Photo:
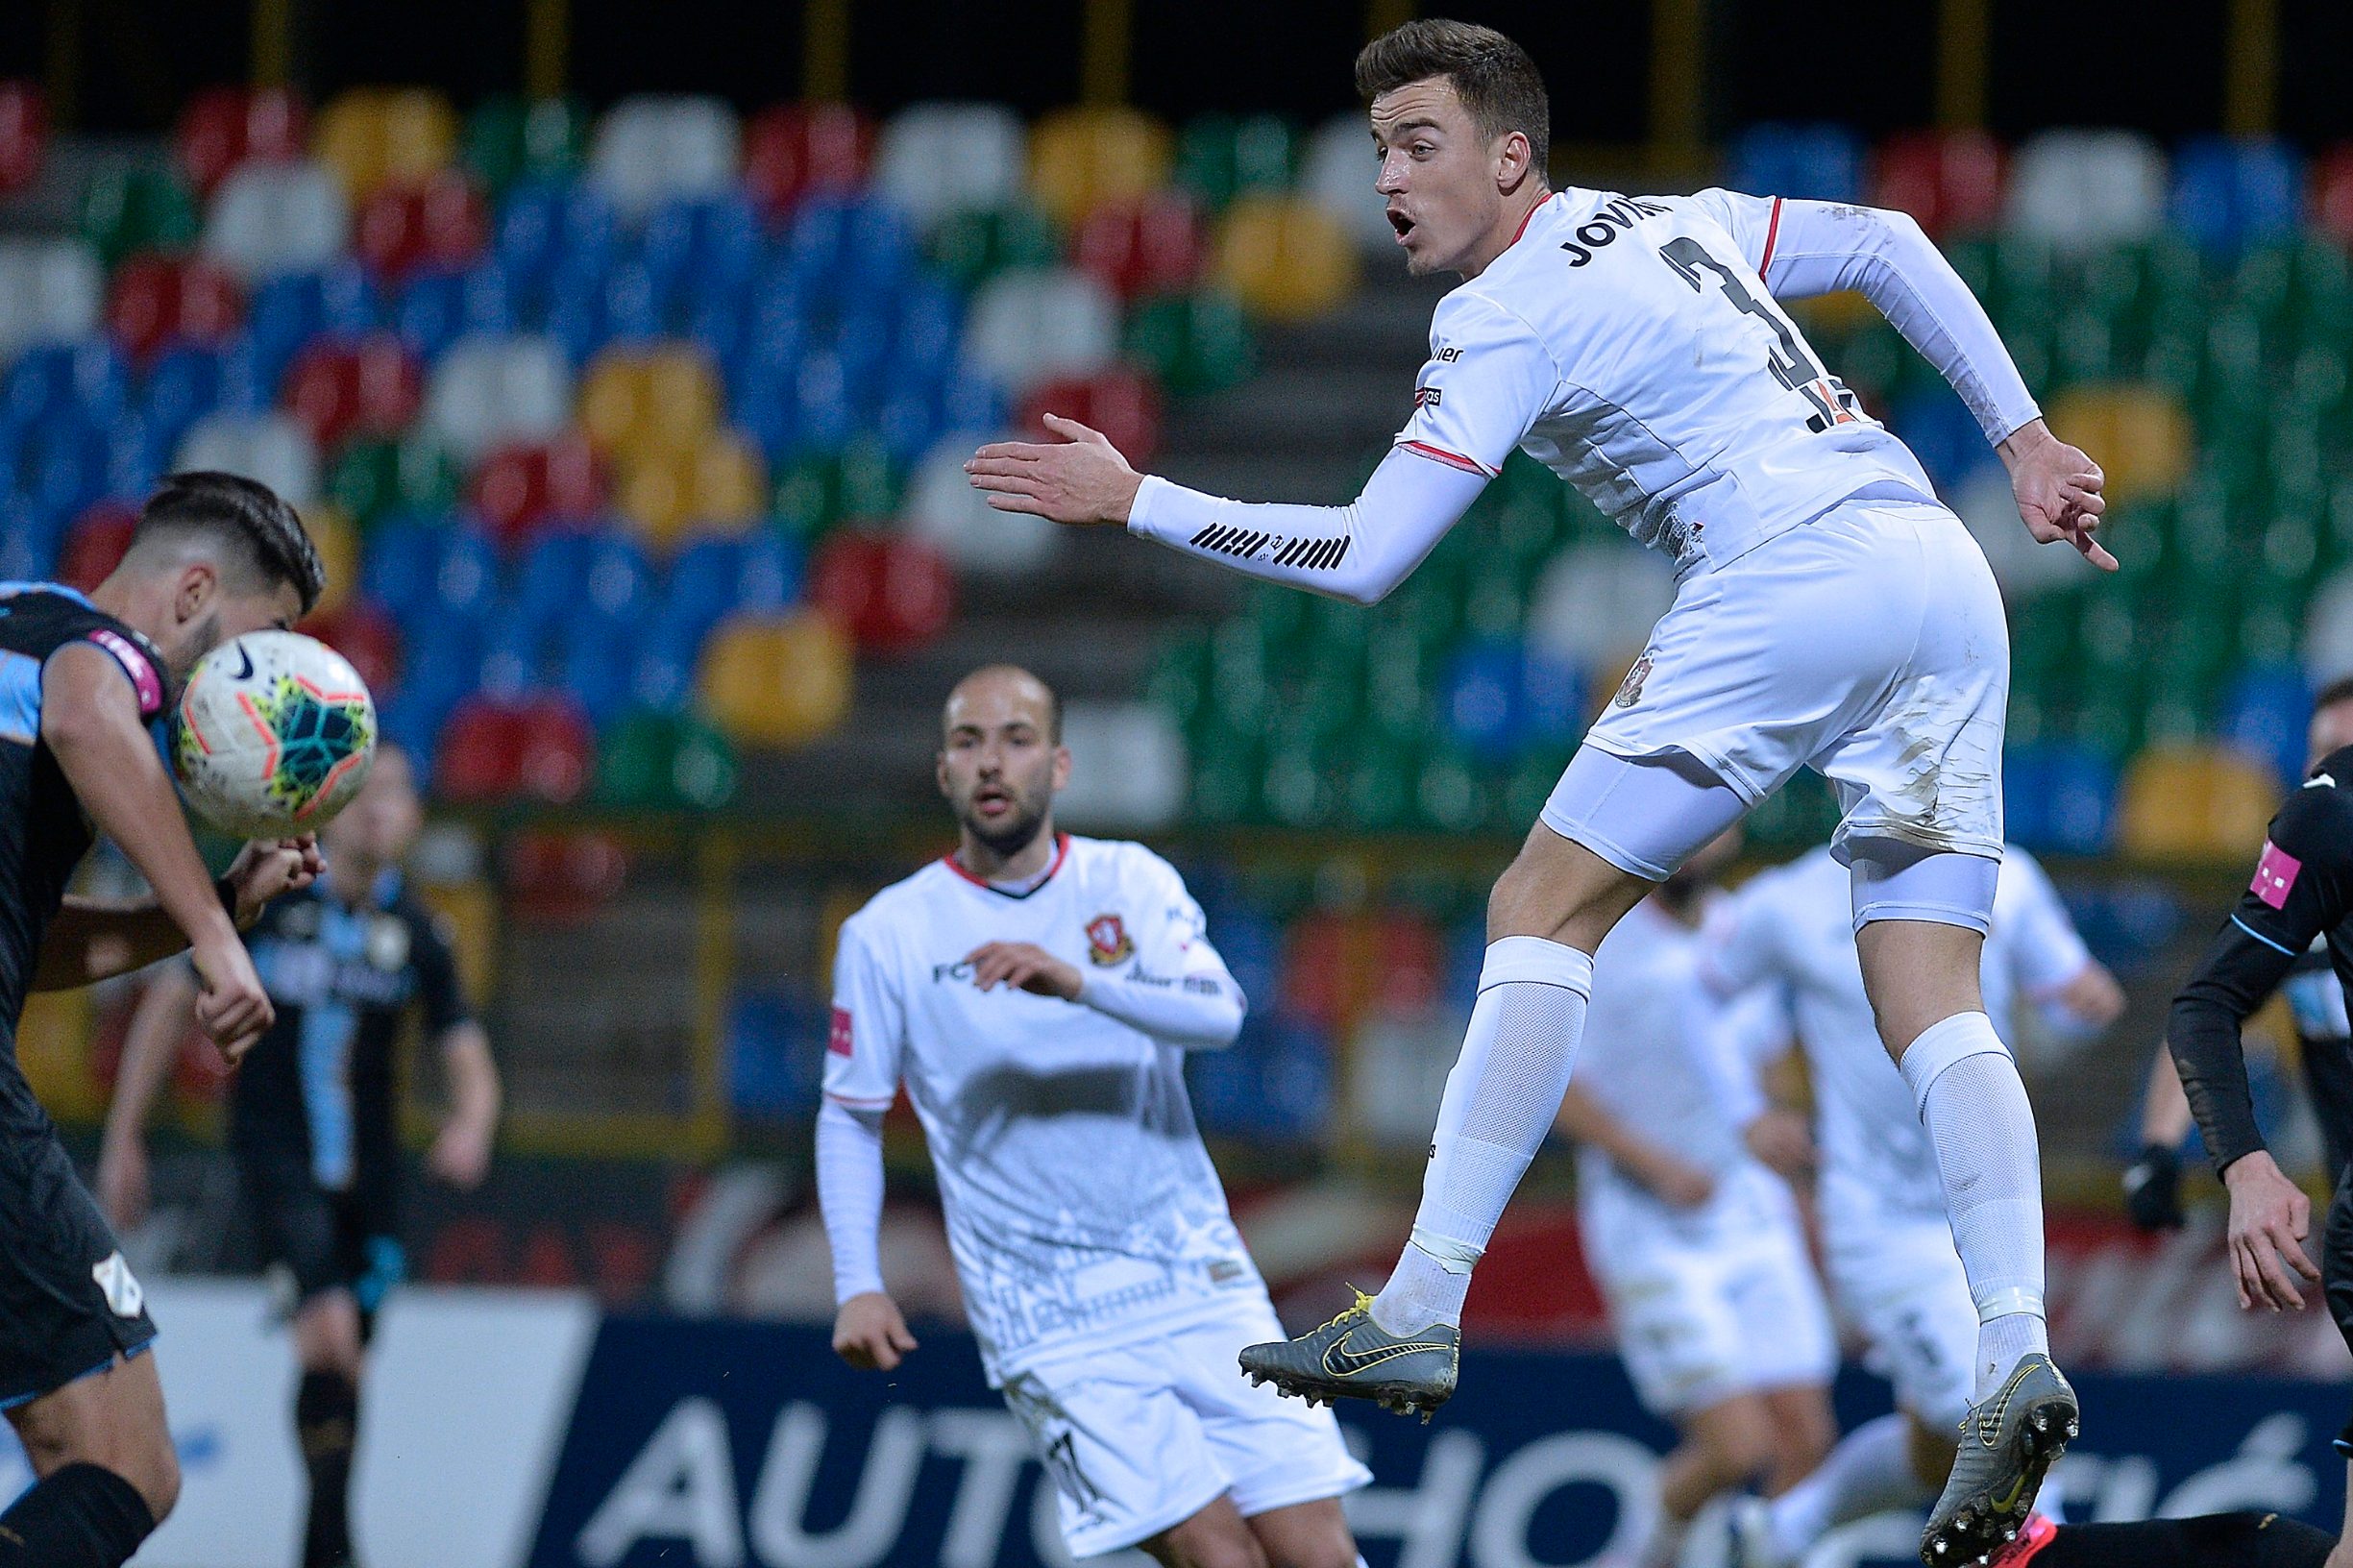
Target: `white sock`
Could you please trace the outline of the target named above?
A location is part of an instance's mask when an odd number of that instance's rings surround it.
[[[1466,1037],[1443,1093],[1411,1239],[1371,1310],[1374,1321],[1389,1335],[1412,1335],[1437,1322],[1458,1327],[1472,1270],[1533,1154],[1556,1119],[1581,1033],[1592,978],[1591,955],[1543,938],[1507,937],[1489,943]]]
[[[1795,1563],[1832,1529],[1882,1511],[1921,1506],[1934,1495],[1916,1476],[1910,1458],[1910,1419],[1893,1412],[1865,1424],[1843,1437],[1818,1468],[1767,1507],[1775,1550],[1780,1559]]]
[[[2049,1350],[2045,1315],[2045,1258],[2038,1147],[2032,1109],[2014,1063],[1982,1011],[1948,1017],[1922,1033],[1905,1051],[1900,1064],[1935,1149],[1955,1243],[1981,1320],[1972,1399],[1980,1402],[1997,1388],[2022,1357]]]

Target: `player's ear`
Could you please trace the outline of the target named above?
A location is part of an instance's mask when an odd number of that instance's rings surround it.
[[[1500,189],[1507,192],[1517,188],[1532,167],[1532,148],[1525,133],[1514,131],[1506,134],[1497,156],[1497,182]]]
[[[209,561],[194,560],[184,563],[180,570],[174,602],[174,611],[178,623],[184,625],[200,617],[217,595],[220,586],[217,570]]]
[[[942,796],[952,802],[953,797],[949,783],[947,762],[947,754],[944,747],[935,754],[935,783]]]
[[[1071,772],[1071,754],[1066,747],[1057,745],[1051,775],[1051,787],[1057,794],[1066,787]]]

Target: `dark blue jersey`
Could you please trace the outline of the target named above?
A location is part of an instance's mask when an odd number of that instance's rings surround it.
[[[136,693],[142,717],[152,719],[163,710],[166,692],[161,661],[144,638],[70,588],[49,583],[0,582],[0,1023],[12,1041],[48,925],[60,908],[71,874],[93,842],[92,828],[55,758],[41,738],[43,675],[48,658],[64,646],[86,643],[101,648],[120,665]]]
[[[419,1010],[432,1039],[470,1017],[452,950],[430,912],[408,893],[400,870],[390,869],[355,906],[330,892],[326,881],[273,902],[246,940],[275,1009],[276,1022],[249,1054],[233,1083],[231,1140],[244,1156],[304,1165],[321,1188],[381,1196],[395,1181],[398,1161],[395,1048],[411,1007]]]

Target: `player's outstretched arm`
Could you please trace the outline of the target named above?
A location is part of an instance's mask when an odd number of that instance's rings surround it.
[[[1845,290],[1861,291],[1960,395],[2010,471],[2022,519],[2038,542],[2068,542],[2103,570],[2115,570],[2117,561],[2094,537],[2103,506],[2101,470],[2085,453],[2053,438],[1987,312],[1952,267],[1909,213],[1841,203],[1732,197],[1729,193],[1709,193],[1736,233],[1762,228],[1760,273],[1778,298],[1800,298]]]
[[[120,974],[133,972],[185,949],[189,943],[178,923],[153,900],[112,901],[68,895],[46,932],[30,990],[42,991],[77,989]],[[226,908],[233,900],[237,930],[249,929],[271,899],[308,885],[324,866],[313,837],[306,835],[294,839],[248,843],[214,890]]]
[[[176,1048],[193,1020],[197,991],[192,972],[184,965],[171,965],[158,969],[143,991],[127,1030],[113,1094],[108,1112],[97,1171],[96,1194],[110,1222],[120,1232],[135,1228],[146,1217],[150,1194],[144,1135],[151,1108],[169,1070]]]
[[[162,763],[144,724],[135,694],[113,658],[95,645],[71,645],[52,653],[43,670],[41,734],[84,809],[145,876],[161,910],[187,939],[204,993],[197,1002],[198,1020],[233,1064],[269,1025],[275,1013],[224,904],[195,849]]]
[[[1332,507],[1237,502],[1188,489],[1157,477],[1138,475],[1098,431],[1048,415],[1048,429],[1065,439],[1046,443],[1003,442],[982,447],[966,466],[972,481],[998,510],[1033,514],[1074,526],[1123,524],[1134,533],[1241,574],[1361,603],[1374,603],[1401,582],[1468,509],[1491,477],[1486,471],[1419,454],[1409,444],[1393,448],[1352,504]]]

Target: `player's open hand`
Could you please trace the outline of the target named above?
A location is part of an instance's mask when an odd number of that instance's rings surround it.
[[[241,930],[249,927],[271,899],[308,887],[324,870],[324,861],[313,834],[280,840],[248,842],[232,864],[226,875],[237,897],[236,923]]]
[[[2118,561],[2094,536],[2106,506],[2103,471],[2087,453],[2057,439],[2039,418],[2014,432],[1997,448],[2009,472],[2021,518],[2032,536],[2040,543],[2068,542],[2096,566],[2106,571],[2118,570]]]
[[[242,943],[233,936],[200,944],[190,952],[201,988],[194,1009],[197,1022],[219,1048],[226,1062],[233,1068],[275,1020],[274,1007]]]
[[[1049,412],[1043,416],[1048,430],[1063,439],[1042,443],[1012,441],[984,445],[965,466],[975,487],[985,492],[988,503],[998,510],[1028,513],[1071,526],[1125,524],[1142,478],[1100,431]]]
[[[919,1348],[891,1296],[876,1290],[851,1296],[839,1308],[833,1336],[833,1350],[850,1365],[865,1370],[895,1371],[906,1355]]]
[[[2301,1245],[2310,1231],[2310,1202],[2304,1191],[2286,1179],[2268,1153],[2259,1150],[2235,1160],[2223,1173],[2230,1194],[2228,1241],[2243,1309],[2265,1305],[2273,1311],[2301,1309],[2304,1303],[2294,1277],[2316,1284],[2321,1276]]]
[[[974,983],[985,992],[1000,984],[1041,995],[1076,1001],[1084,981],[1075,967],[1032,943],[993,942],[973,950],[965,960],[974,967]]]
[[[1705,1169],[1661,1153],[1643,1176],[1644,1184],[1661,1200],[1676,1208],[1695,1208],[1708,1201],[1715,1191],[1714,1177]]]
[[[493,1128],[466,1117],[450,1121],[436,1137],[428,1154],[428,1164],[433,1175],[455,1189],[472,1190],[479,1187],[486,1177],[492,1154]]]
[[[1795,1185],[1810,1177],[1816,1163],[1816,1151],[1805,1118],[1786,1109],[1774,1106],[1762,1113],[1745,1128],[1744,1140],[1752,1154],[1770,1169]]]

